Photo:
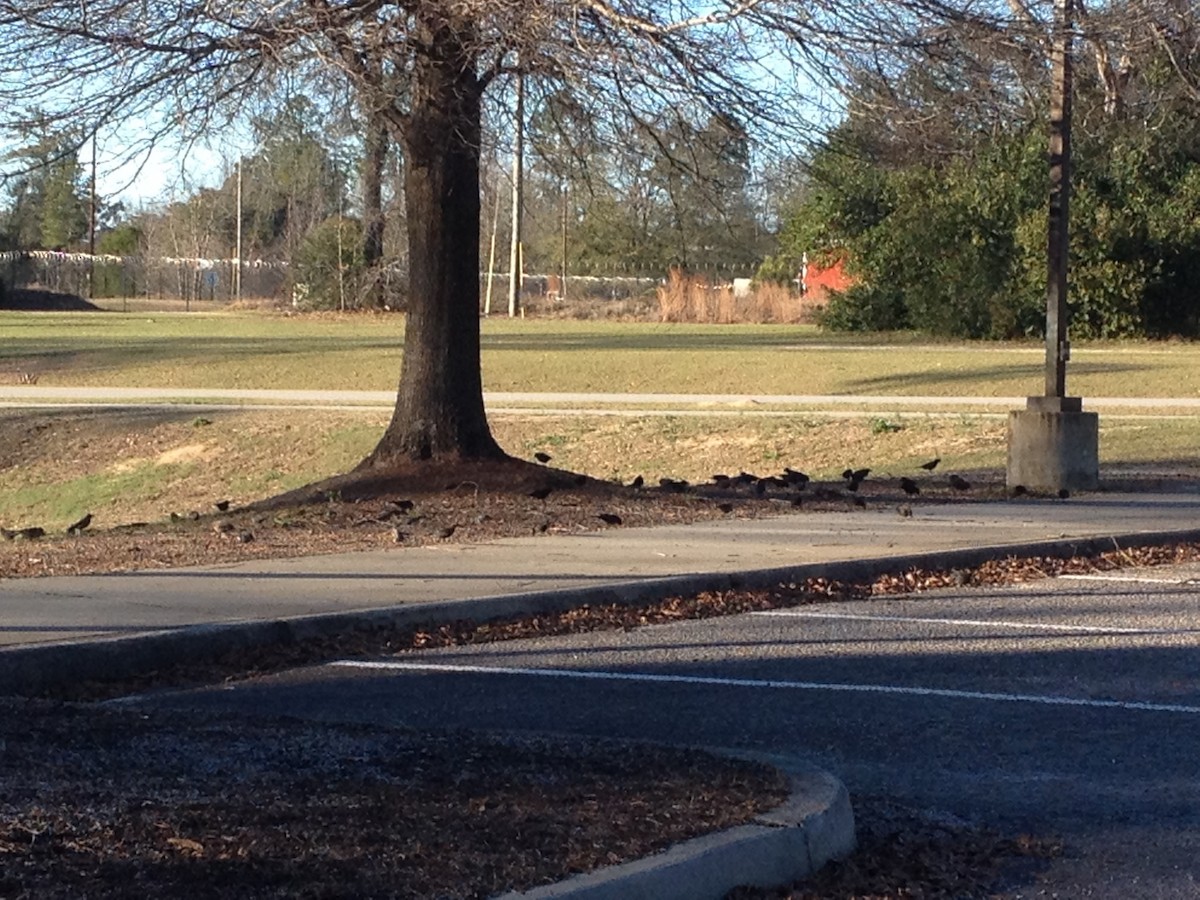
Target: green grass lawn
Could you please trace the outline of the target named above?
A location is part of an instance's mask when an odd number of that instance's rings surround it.
[[[1041,392],[1043,352],[1040,342],[995,344],[922,341],[912,335],[832,335],[808,326],[703,326],[647,323],[492,319],[482,323],[484,386],[491,391],[522,391],[991,396],[1020,397]],[[30,314],[0,311],[0,381],[19,372],[34,372],[42,385],[391,390],[396,385],[400,362],[404,320],[397,316],[289,316],[248,312]],[[1070,393],[1085,396],[1200,397],[1200,345],[1189,343],[1109,342],[1074,345],[1068,378]]]

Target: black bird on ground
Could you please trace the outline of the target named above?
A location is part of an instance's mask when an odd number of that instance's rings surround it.
[[[67,534],[81,534],[91,523],[93,517],[91,513],[87,513],[80,519],[68,527]]]
[[[971,489],[971,484],[957,474],[951,474],[949,477],[949,483],[952,488],[961,491],[966,491]]]
[[[555,487],[547,485],[529,492],[529,496],[535,499],[544,500],[553,492],[554,488]]]
[[[1057,496],[1061,499],[1068,499],[1070,495],[1069,489],[1063,488],[1057,492]]]
[[[550,454],[543,452],[539,451],[534,454],[535,461],[536,459],[539,462],[544,464],[550,462],[552,458]]]
[[[609,525],[618,525],[622,524],[622,519],[619,515],[611,513],[601,513],[597,515],[603,522]]]
[[[1028,494],[1028,489],[1023,485],[1018,484],[1013,487],[1011,491],[1011,496],[1016,497],[1024,496]]]
[[[636,489],[641,488],[644,484],[644,477],[639,474],[632,481],[630,485],[631,487]]]
[[[940,462],[940,457],[931,460],[920,465],[919,468],[932,472]]]
[[[905,477],[901,477],[899,483],[902,490],[908,495],[916,495],[920,494],[920,488],[912,479]]]
[[[805,485],[810,481],[810,477],[805,473],[801,471],[795,470],[789,467],[785,467],[783,471],[784,480],[790,485],[797,485],[801,486]]]
[[[848,469],[843,473],[843,477],[847,479],[847,491],[856,492],[861,484],[869,474],[871,470],[868,467],[854,470]]]
[[[717,508],[723,513],[728,514],[732,512],[734,508],[732,503],[725,502],[718,504]]]
[[[45,536],[46,532],[41,526],[30,526],[28,527],[12,530],[0,528],[0,535],[6,540],[24,539],[29,540],[40,538]]]
[[[389,501],[385,502],[379,516],[377,518],[378,521],[385,522],[397,516],[409,513],[413,509],[415,504],[412,500],[405,499],[397,501]]]
[[[842,473],[842,477],[848,481],[853,485],[852,490],[857,490],[857,486],[863,482],[871,472],[871,468],[852,469],[848,468]]]
[[[219,500],[214,503],[215,508],[219,511],[224,512],[228,510],[230,506],[231,501],[227,500]]]

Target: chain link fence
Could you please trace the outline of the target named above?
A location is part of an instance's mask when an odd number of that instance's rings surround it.
[[[227,302],[237,299],[237,262],[231,259],[154,258],[141,256],[115,256],[36,251],[0,253],[0,278],[8,288],[37,288],[91,298],[150,298],[168,300]],[[240,274],[242,298],[280,302],[291,297],[287,265],[279,262],[242,261]]]

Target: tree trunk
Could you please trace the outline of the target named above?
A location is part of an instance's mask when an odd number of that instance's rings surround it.
[[[388,147],[387,122],[376,112],[372,111],[368,113],[365,135],[362,184],[363,188],[363,239],[362,248],[367,280],[365,303],[368,307],[380,309],[386,304],[381,266],[385,223],[382,206],[382,182]]]
[[[359,467],[377,467],[404,460],[504,458],[504,454],[490,433],[483,402],[480,350],[479,283],[481,90],[465,39],[449,27],[433,30],[413,72],[410,113],[402,130],[409,250],[409,293],[404,350],[395,414],[377,447]]]

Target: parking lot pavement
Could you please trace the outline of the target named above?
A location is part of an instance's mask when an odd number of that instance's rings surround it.
[[[998,589],[952,589],[894,599],[833,603],[729,618],[416,653],[371,661],[345,661],[248,683],[140,701],[187,708],[214,707],[326,720],[564,732],[727,747],[803,757],[838,775],[854,793],[882,795],[993,825],[1062,836],[1068,852],[1050,868],[1044,884],[1012,895],[1119,898],[1193,898],[1200,894],[1196,856],[1200,843],[1200,565],[1041,581]]]

